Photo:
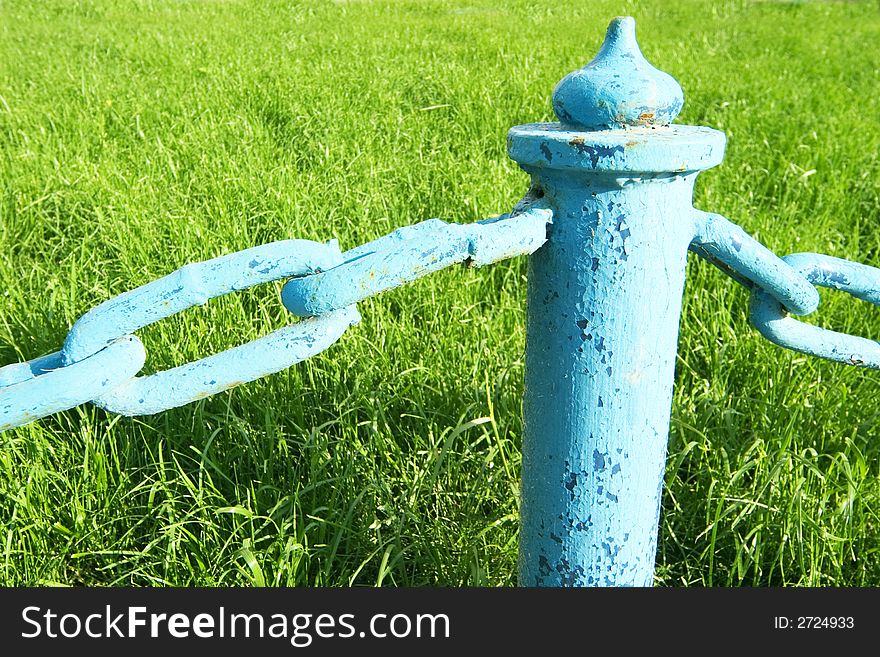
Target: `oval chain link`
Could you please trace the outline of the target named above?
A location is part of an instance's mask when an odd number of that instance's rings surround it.
[[[714,264],[751,290],[750,321],[762,335],[779,346],[837,362],[880,370],[880,343],[869,339],[833,331],[796,320],[787,314],[806,315],[816,310],[819,304],[818,286],[845,291],[858,298],[880,306],[880,269],[846,260],[815,253],[799,253],[779,258],[738,226],[717,214],[697,211],[696,237],[689,248]]]
[[[849,335],[802,322],[788,316],[781,304],[764,290],[756,289],[752,291],[750,321],[762,335],[777,345],[803,353],[842,363],[880,370],[880,343],[863,337]],[[797,253],[783,257],[785,262],[812,284],[847,292],[853,296],[880,306],[880,269],[830,256],[813,253]]]
[[[18,363],[0,368],[0,431],[23,425],[43,417],[80,405],[104,394],[133,377],[144,365],[146,354],[141,342],[136,336],[124,336],[92,355],[71,366],[61,367],[61,353],[57,352],[25,363]]]

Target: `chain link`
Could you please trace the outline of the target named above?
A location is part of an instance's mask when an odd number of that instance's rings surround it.
[[[121,333],[126,334],[219,296],[276,280],[312,274],[338,264],[342,258],[336,241],[325,244],[303,240],[286,240],[263,245],[203,262],[187,265],[173,273],[114,298],[92,309],[77,321],[69,332],[62,350],[62,365],[69,366],[88,356]],[[194,401],[281,370],[323,351],[339,339],[347,327],[360,321],[356,309],[349,308],[317,320],[299,323],[278,330],[264,337],[200,360],[148,376],[135,378],[92,400],[106,410],[127,416],[153,414]]]
[[[534,252],[544,243],[552,212],[537,205],[470,225],[449,224],[436,219],[404,228],[342,254],[335,241],[325,244],[304,240],[289,240],[270,243],[203,262],[190,264],[164,277],[106,301],[83,315],[69,331],[61,351],[27,362],[0,367],[0,432],[89,401],[108,411],[127,416],[152,414],[188,403],[284,369],[325,350],[360,319],[354,303],[456,263],[480,265]],[[218,296],[283,279],[291,279],[284,288],[283,301],[295,314],[309,317],[241,346],[155,374],[137,377],[147,357],[141,341],[130,333]]]
[[[750,318],[752,323],[763,336],[780,346],[800,352],[838,362],[873,369],[880,369],[880,343],[866,338],[849,335],[808,324],[786,316],[785,309],[773,298],[760,288],[752,291]],[[880,306],[880,269],[826,255],[811,253],[797,253],[786,256],[781,260],[814,285],[844,291],[855,297]]]
[[[551,210],[535,207],[515,216],[505,215],[467,225],[450,224],[434,219],[400,229],[386,236],[345,253],[343,264],[321,273],[288,281],[282,290],[282,301],[290,312],[299,316],[317,316],[355,303],[457,263],[479,266],[492,263],[521,254],[532,253],[546,241],[546,225],[552,217]]]
[[[819,295],[814,285],[843,291],[875,305],[880,305],[880,269],[846,260],[815,253],[798,253],[779,258],[736,225],[719,215],[698,211],[697,235],[690,249],[710,261],[751,290],[750,321],[762,335],[779,346],[837,362],[880,370],[880,343],[869,339],[833,331],[796,320],[787,314],[806,315],[815,311],[819,304]]]
[[[142,343],[134,336],[124,336],[91,356],[69,367],[61,367],[61,353],[57,352],[25,363],[11,365],[0,369],[0,379],[4,387],[0,388],[0,431],[23,425],[51,414],[65,410],[89,401],[109,391],[134,376],[144,364],[146,355]]]
[[[806,316],[816,310],[819,304],[819,294],[813,285],[740,227],[718,214],[696,211],[696,236],[690,246],[691,250],[714,264],[749,289],[763,289],[792,313]]]

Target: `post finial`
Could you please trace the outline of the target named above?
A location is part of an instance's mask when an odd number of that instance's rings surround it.
[[[575,129],[588,130],[620,129],[630,126],[663,126],[673,122],[683,106],[683,92],[676,80],[668,74],[653,67],[641,53],[635,35],[635,20],[631,17],[618,17],[613,19],[608,27],[604,43],[595,58],[584,67],[566,76],[556,87],[553,94],[553,109],[562,123]]]

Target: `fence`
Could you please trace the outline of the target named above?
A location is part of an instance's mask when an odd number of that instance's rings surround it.
[[[530,255],[529,269],[519,581],[526,586],[591,586],[650,585],[653,575],[685,265],[689,249],[712,262],[752,290],[751,320],[761,333],[781,346],[852,365],[880,368],[880,343],[803,324],[789,315],[807,315],[819,307],[817,285],[842,290],[875,304],[880,303],[880,270],[818,254],[796,254],[780,259],[723,217],[692,208],[693,184],[698,173],[723,161],[725,134],[709,128],[672,124],[683,104],[682,90],[672,77],[653,68],[639,52],[632,18],[616,18],[609,26],[605,42],[593,62],[563,79],[554,91],[553,104],[560,123],[520,125],[509,131],[508,154],[533,178],[530,190],[510,214],[465,226],[432,220],[404,228],[342,254],[337,244],[295,240],[276,242],[192,265],[96,306],[73,325],[60,352],[0,369],[0,431],[88,402],[124,416],[154,414],[284,369],[329,347],[359,318],[355,303],[456,263],[479,266],[518,255]],[[305,319],[247,344],[151,376],[137,377],[146,357],[136,330],[214,297],[283,278],[282,302],[290,312]]]

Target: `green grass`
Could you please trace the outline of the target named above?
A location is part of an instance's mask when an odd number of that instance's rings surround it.
[[[815,250],[880,266],[880,18],[876,2],[405,2],[4,2],[0,11],[0,363],[24,360],[58,349],[72,323],[94,304],[190,263],[280,238],[339,239],[345,249],[429,216],[465,222],[509,209],[527,189],[527,178],[505,155],[505,132],[512,125],[551,118],[549,96],[557,80],[592,57],[613,15],[634,14],[645,56],[681,81],[687,100],[679,122],[715,126],[729,135],[726,162],[698,179],[696,206],[727,215],[779,253]],[[360,305],[364,320],[326,353],[279,374],[159,416],[125,420],[86,405],[0,435],[0,583],[122,585],[510,585],[515,583],[526,267],[522,258],[481,270],[452,269]],[[879,585],[880,573],[880,375],[780,350],[747,326],[747,293],[704,262],[691,259],[685,296],[657,567],[659,586]],[[251,340],[288,322],[276,285],[215,301],[143,330],[150,372]],[[816,323],[870,337],[880,337],[880,312],[839,293],[824,294]]]

